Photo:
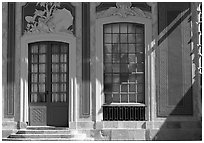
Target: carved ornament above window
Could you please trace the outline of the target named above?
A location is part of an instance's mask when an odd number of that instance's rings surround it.
[[[73,21],[73,17],[70,11],[65,8],[61,9],[59,9],[60,5],[60,2],[39,2],[35,5],[39,5],[44,8],[40,10],[38,9],[36,9],[33,16],[25,16],[25,19],[27,23],[27,27],[26,28],[25,33],[49,33],[64,32],[71,33],[72,35],[73,29],[70,27],[72,27]]]
[[[125,18],[129,16],[137,16],[147,18],[151,18],[151,13],[145,12],[140,9],[135,7],[131,7],[132,5],[132,3],[130,2],[117,2],[116,5],[116,7],[111,7],[108,9],[104,11],[102,11],[98,13],[97,14],[97,18],[100,18],[113,16],[117,15],[123,18]]]

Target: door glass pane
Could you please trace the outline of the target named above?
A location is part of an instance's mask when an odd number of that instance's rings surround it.
[[[61,46],[53,46],[52,49],[52,64],[51,62],[52,68],[52,91],[51,102],[67,102],[66,98],[67,92],[67,79],[66,79],[68,75],[67,76],[68,67],[68,63],[67,59],[68,53],[68,45],[64,44],[59,45]]]
[[[68,82],[67,78],[68,76],[68,62],[69,64],[68,58],[69,52],[68,54],[69,49],[68,44],[61,43],[55,42],[46,42],[38,43],[40,42],[37,43],[29,44],[29,58],[30,56],[29,65],[29,74],[30,80],[29,85],[30,99],[29,101],[33,103],[46,102],[47,102],[47,97],[53,102],[67,102],[67,98],[68,88],[67,90]],[[47,77],[51,77],[51,79],[47,79],[50,81],[49,84],[46,78]]]
[[[38,55],[34,54],[35,55],[31,55],[31,59],[32,63],[38,63]]]
[[[45,63],[46,61],[46,55],[45,54],[41,54],[40,56],[39,54],[39,63]]]
[[[39,72],[41,73],[45,73],[45,64],[39,64]]]
[[[144,51],[144,25],[135,23],[122,23],[107,24],[103,26],[104,30],[104,51],[103,49],[104,59],[103,63],[104,65],[104,84],[105,102],[112,103],[110,102],[122,103],[120,102],[127,103],[129,102],[134,103],[144,103],[141,97],[137,96],[137,93],[140,93],[144,98],[144,84],[136,84],[139,83],[144,83],[144,68],[145,62]]]

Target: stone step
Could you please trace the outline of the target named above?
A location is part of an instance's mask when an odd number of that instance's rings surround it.
[[[71,131],[69,130],[20,130],[16,133],[19,134],[71,134]]]
[[[92,138],[3,138],[2,141],[94,141],[94,139]]]
[[[84,134],[13,134],[8,137],[10,138],[84,138],[87,136]]]
[[[25,129],[30,130],[69,130],[69,128],[67,127],[60,127],[46,126],[29,126]]]

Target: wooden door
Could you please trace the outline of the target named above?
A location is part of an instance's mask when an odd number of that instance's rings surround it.
[[[68,96],[69,90],[68,92],[69,84],[69,68],[68,70],[69,64],[68,58],[69,52],[69,45],[65,43],[59,42],[39,42],[30,44],[29,45],[29,105],[30,125],[38,125],[61,126],[68,126]]]

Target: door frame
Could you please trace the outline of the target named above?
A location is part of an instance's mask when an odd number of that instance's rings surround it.
[[[21,49],[20,74],[20,122],[25,122],[23,123],[29,122],[29,115],[28,96],[28,48],[28,44],[30,43],[46,41],[52,41],[68,43],[69,45],[69,97],[68,95],[69,101],[68,121],[69,123],[73,121],[74,119],[74,109],[76,105],[75,103],[77,94],[76,90],[77,86],[76,75],[76,38],[73,34],[65,33],[36,33],[34,34],[24,34],[21,38]]]

